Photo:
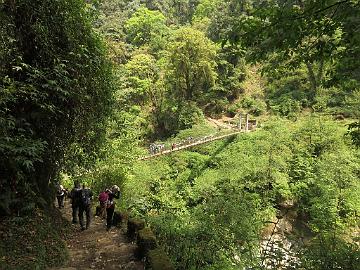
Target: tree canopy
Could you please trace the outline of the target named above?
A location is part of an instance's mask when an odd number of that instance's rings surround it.
[[[166,34],[166,30],[165,19],[164,15],[158,11],[153,11],[148,9],[144,7],[140,7],[126,22],[125,27],[127,34],[127,38],[130,43],[139,46],[146,44],[148,44],[155,39],[160,36]]]
[[[215,69],[216,63],[215,64],[216,47],[203,33],[194,29],[185,27],[187,28],[181,28],[173,34],[173,38],[169,44],[169,77],[175,93],[180,97],[186,100],[195,100],[199,98],[201,94],[210,89],[214,85],[216,77]]]

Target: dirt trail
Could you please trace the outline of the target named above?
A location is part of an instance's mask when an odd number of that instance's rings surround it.
[[[118,228],[113,228],[109,231],[106,231],[105,221],[104,221],[98,217],[93,217],[92,222],[89,229],[81,232],[79,224],[73,225],[74,231],[70,238],[67,240],[67,244],[69,251],[69,261],[61,268],[52,268],[49,270],[74,270],[97,269],[114,270],[112,269],[141,270],[145,268],[142,262],[137,260],[133,255],[136,247],[136,245],[129,242],[123,232],[123,231]],[[65,201],[65,208],[60,210],[64,217],[71,222],[71,209],[69,201]]]
[[[226,129],[231,129],[235,127],[231,125],[229,123],[230,120],[231,122],[232,118],[224,117],[220,119],[214,119],[209,117],[205,118],[208,120],[209,124],[215,127],[218,127]]]

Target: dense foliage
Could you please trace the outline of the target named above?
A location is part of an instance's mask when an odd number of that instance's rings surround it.
[[[358,63],[354,60],[350,65],[346,64],[359,50],[358,34],[354,30],[359,18],[359,1],[286,1],[221,1],[215,0],[181,1],[176,5],[174,1],[125,1],[115,0],[106,2],[98,7],[102,16],[98,29],[106,35],[115,52],[113,56],[121,85],[117,93],[119,126],[129,131],[126,136],[152,141],[164,138],[167,145],[186,138],[214,134],[216,129],[208,126],[205,117],[227,114],[233,116],[240,112],[248,112],[263,119],[268,112],[296,122],[274,118],[259,131],[250,135],[244,135],[157,160],[126,163],[126,173],[117,178],[124,190],[124,207],[130,208],[133,214],[144,217],[154,229],[179,269],[226,269],[274,267],[290,255],[278,250],[274,253],[264,251],[264,236],[272,223],[288,211],[292,213],[293,228],[288,239],[292,243],[295,259],[286,266],[291,269],[356,269],[359,251],[355,233],[358,228],[359,206],[357,202],[359,169],[358,137],[359,97]],[[310,111],[330,116],[312,115],[305,119],[302,114]],[[131,156],[142,151],[133,143]],[[331,115],[338,121],[348,117],[354,119],[338,123],[331,120]],[[111,16],[122,13],[116,18],[123,23],[110,24],[116,20]],[[290,210],[283,208],[290,203]]]
[[[86,181],[96,192],[117,183],[122,189],[121,208],[145,219],[156,233],[160,243],[171,257],[177,269],[357,269],[359,264],[360,130],[360,4],[358,0],[327,1],[150,0],[58,1],[2,0],[0,8],[0,79],[0,211],[9,213],[15,209],[20,215],[36,207],[31,201],[46,205],[45,199],[52,200],[52,184],[60,180],[70,188],[75,180]],[[186,139],[203,137],[220,132],[211,118],[234,117],[241,113],[248,113],[260,122],[261,129],[155,159],[140,161],[137,157],[147,154],[150,142],[170,145]],[[284,226],[282,237],[274,236],[276,226]],[[103,36],[110,50],[106,51],[99,36]]]
[[[321,117],[310,117],[293,124],[275,119],[260,131],[204,146],[198,147],[192,152],[182,152],[172,156],[146,162],[138,162],[135,167],[134,174],[126,185],[127,202],[138,215],[145,216],[165,245],[179,269],[235,269],[252,266],[260,269],[269,254],[258,252],[264,240],[263,232],[276,217],[283,215],[282,205],[287,202],[292,202],[291,210],[296,212],[296,221],[305,228],[292,228],[293,245],[303,239],[307,240],[314,238],[306,245],[295,248],[298,259],[295,265],[288,265],[288,269],[355,269],[360,255],[358,246],[343,238],[356,240],[352,230],[357,225],[360,206],[358,200],[360,189],[358,180],[360,168],[359,154],[344,137],[346,130]],[[192,135],[199,134],[199,130],[193,128]],[[141,185],[133,188],[141,178]]]
[[[91,25],[92,15],[83,1],[12,1],[1,1],[0,12],[1,25],[0,72],[0,164],[1,212],[19,211],[24,207],[31,209],[31,201],[45,205],[53,199],[52,187],[60,170],[65,168],[70,171],[76,166],[83,166],[95,159],[98,146],[104,135],[104,121],[109,112],[112,95],[110,66],[105,56],[105,51],[101,40],[94,32]],[[49,200],[46,204],[43,199]]]

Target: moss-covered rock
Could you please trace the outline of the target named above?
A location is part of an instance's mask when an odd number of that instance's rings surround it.
[[[156,270],[175,270],[175,269],[169,258],[165,252],[160,248],[155,248],[157,249],[149,250],[149,251],[147,255],[146,266],[147,269]]]
[[[145,221],[141,219],[137,218],[132,218],[128,220],[127,229],[127,234],[130,239],[134,239],[137,235],[138,231],[144,228],[145,226]]]
[[[157,248],[157,244],[155,235],[154,234],[149,227],[146,227],[138,232],[137,242],[138,248],[138,257],[142,258],[146,256],[149,250],[151,250]]]
[[[119,214],[122,222],[126,223],[128,221],[129,217],[129,213],[124,211],[119,211]]]

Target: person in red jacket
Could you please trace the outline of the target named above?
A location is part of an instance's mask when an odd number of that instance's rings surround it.
[[[104,219],[106,218],[106,214],[107,202],[109,198],[110,189],[106,189],[106,190],[100,193],[98,198],[100,206],[99,217],[102,217],[100,218]]]

